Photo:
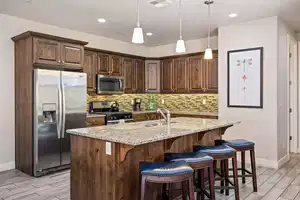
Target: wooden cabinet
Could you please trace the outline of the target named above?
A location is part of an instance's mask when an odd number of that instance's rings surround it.
[[[188,58],[179,58],[174,60],[174,64],[172,76],[173,80],[172,79],[173,85],[173,91],[176,93],[184,93],[188,92],[189,87],[188,86],[189,77],[187,71],[188,73]]]
[[[206,60],[203,58],[203,54],[198,56],[194,56],[189,59],[189,92],[194,93],[217,93],[218,91],[218,70],[217,59],[218,61],[217,55],[214,55],[214,59],[210,60]]]
[[[56,41],[56,40],[34,37],[33,40],[33,63],[35,64],[46,65],[50,65],[55,67],[74,68],[82,68],[84,63],[84,50],[83,45],[79,44],[75,44],[63,42]]]
[[[134,66],[133,59],[129,58],[124,58],[123,61],[124,78],[124,92],[127,93],[134,93],[134,82],[133,78],[134,74]]]
[[[161,71],[160,75],[161,83],[161,93],[174,93],[173,84],[173,59],[166,59],[161,61]]]
[[[124,58],[123,61],[123,65],[125,86],[124,89],[125,93],[143,93],[145,90],[145,65],[143,60],[139,59]]]
[[[95,52],[89,51],[85,51],[84,54],[84,59],[83,72],[87,73],[87,88],[92,90],[96,90],[96,70],[95,66],[97,61],[96,62],[96,58],[97,54]]]
[[[134,89],[135,93],[144,93],[145,91],[145,64],[143,60],[139,59],[135,59],[134,63],[134,78],[133,76],[134,82]]]
[[[110,59],[111,62],[110,67],[110,75],[115,76],[122,76],[122,58],[121,56],[113,55],[112,55]]]
[[[87,118],[87,126],[100,126],[105,125],[105,117],[89,117],[91,118]]]
[[[145,92],[150,93],[159,93],[160,91],[160,61],[150,60],[149,60],[145,62]]]
[[[100,74],[105,75],[109,75],[110,71],[110,66],[109,59],[110,61],[110,56],[107,54],[98,53],[97,56],[97,73]]]

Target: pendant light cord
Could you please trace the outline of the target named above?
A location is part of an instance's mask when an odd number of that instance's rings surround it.
[[[181,0],[179,0],[179,18],[180,32],[180,40],[182,40],[182,10],[181,12],[182,8],[182,5]]]
[[[208,28],[208,47],[210,47],[210,39],[211,25],[211,13],[210,6],[211,2],[209,2],[208,5],[208,19],[209,23]]]
[[[139,29],[140,25],[140,9],[139,11],[140,2],[141,1],[137,0],[137,26]]]

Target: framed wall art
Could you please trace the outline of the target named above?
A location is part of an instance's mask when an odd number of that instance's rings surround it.
[[[227,57],[228,61],[228,92],[227,96],[228,98],[228,107],[254,108],[263,108],[263,46],[258,48],[242,49],[238,50],[228,51]]]

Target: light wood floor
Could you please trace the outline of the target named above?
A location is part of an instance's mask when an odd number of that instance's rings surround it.
[[[0,199],[3,200],[70,200],[70,172],[66,171],[39,178],[33,178],[22,173],[16,170],[9,171],[0,173]],[[257,168],[258,176],[258,183],[259,187],[257,193],[252,193],[252,186],[251,179],[247,179],[247,183],[244,185],[240,183],[240,195],[242,200],[300,200],[300,155],[292,155],[290,161],[284,165],[281,169],[277,170],[260,167]],[[217,200],[235,200],[232,191],[229,197],[222,195],[217,192]]]

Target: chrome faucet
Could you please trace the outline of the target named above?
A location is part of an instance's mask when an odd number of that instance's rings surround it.
[[[160,113],[162,115],[168,126],[170,125],[171,118],[170,111],[166,109],[160,108],[158,108],[157,111],[157,113]],[[167,114],[166,116],[164,113],[164,112]]]

